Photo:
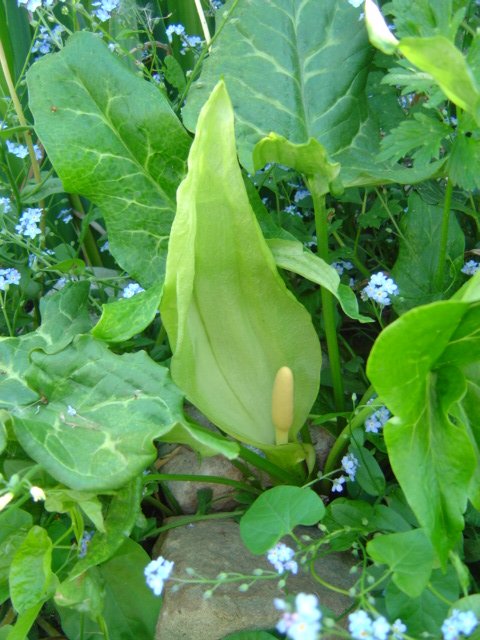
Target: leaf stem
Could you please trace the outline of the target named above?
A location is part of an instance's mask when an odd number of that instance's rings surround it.
[[[447,185],[445,195],[441,234],[438,263],[435,284],[436,291],[441,291],[443,283],[445,266],[447,255],[448,233],[449,228],[450,212],[453,188],[453,183],[451,179],[447,179]]]
[[[345,411],[345,400],[335,319],[335,305],[334,298],[331,292],[322,287],[321,295],[327,345],[331,371],[336,412],[340,413]],[[320,195],[321,191],[318,177],[308,177],[308,186],[313,198],[317,239],[317,253],[326,263],[330,264],[329,256],[327,214],[324,195]],[[344,418],[338,416],[337,421],[338,432],[345,426]]]

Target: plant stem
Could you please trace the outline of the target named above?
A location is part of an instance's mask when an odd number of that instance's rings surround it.
[[[6,298],[6,294],[5,292],[5,297],[1,291],[0,293],[0,304],[2,308],[2,311],[5,321],[9,334],[10,337],[14,337],[14,333],[11,326],[5,307]]]
[[[441,291],[443,283],[445,266],[447,255],[448,234],[450,215],[450,211],[453,188],[453,183],[451,179],[448,179],[446,188],[442,221],[441,237],[439,251],[439,256],[435,284],[436,291]]]
[[[343,430],[337,438],[328,456],[323,472],[324,476],[328,475],[337,467],[339,458],[343,453],[350,439],[353,430],[362,424],[365,420],[376,408],[371,405],[367,405],[362,408],[349,423],[345,426]],[[375,392],[373,386],[370,386],[363,397],[361,403],[365,405]],[[329,482],[321,480],[320,490],[323,495],[328,495],[329,491]]]
[[[85,225],[84,231],[80,239],[82,248],[86,261],[89,266],[104,266],[94,238],[91,230],[88,224]],[[69,199],[73,210],[79,212],[84,217],[86,215],[80,198],[78,194],[69,194]]]
[[[28,127],[28,125],[24,115],[22,107],[17,94],[11,77],[2,42],[0,38],[0,63],[18,118],[21,126]],[[30,130],[25,130],[24,135],[32,165],[35,180],[39,185],[41,182],[41,177],[40,170],[33,146]],[[39,202],[42,212],[42,218],[40,223],[42,234],[44,237],[46,228],[44,208],[44,201]]]
[[[328,353],[332,378],[336,412],[340,413],[345,411],[345,400],[337,335],[335,321],[335,305],[334,298],[331,292],[322,287],[321,295]],[[310,177],[307,182],[313,198],[317,239],[317,253],[326,263],[330,264],[329,256],[327,214],[325,203],[325,196],[321,194],[318,177]],[[341,431],[345,424],[344,418],[337,417],[337,431]]]

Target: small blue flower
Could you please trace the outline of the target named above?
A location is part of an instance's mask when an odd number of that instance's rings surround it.
[[[306,189],[298,189],[294,197],[294,201],[297,203],[311,195],[310,191]]]
[[[0,197],[0,205],[3,206],[3,211],[4,213],[8,213],[11,211],[11,207],[10,200],[8,197]]]
[[[93,530],[89,532],[85,530],[79,544],[80,545],[80,549],[78,553],[78,557],[81,558],[85,557],[88,551],[88,546],[95,532]]]
[[[358,461],[353,454],[354,453],[350,453],[343,457],[341,463],[342,467],[349,477],[350,481],[354,481],[355,479],[356,471],[359,465]]]
[[[178,24],[176,25],[169,25],[166,30],[166,34],[168,39],[171,44],[173,39],[173,34],[175,34],[179,36],[181,36],[185,34],[185,28],[182,24]]]
[[[461,270],[464,273],[468,275],[474,275],[478,272],[479,268],[479,263],[474,260],[469,260],[464,266]]]
[[[370,298],[374,300],[383,306],[391,305],[390,295],[398,296],[398,287],[392,279],[387,277],[383,272],[379,272],[379,273],[372,275],[366,287],[362,291],[361,295],[362,299],[366,300]]]
[[[343,486],[342,486],[346,481],[345,477],[343,475],[333,480],[332,492],[336,492],[341,493],[343,490]]]
[[[123,293],[123,297],[126,298],[130,298],[137,294],[146,291],[137,283],[131,283],[124,288]]]
[[[148,564],[144,571],[147,585],[152,589],[153,593],[157,596],[161,595],[165,581],[169,578],[175,562],[165,560],[161,555],[158,559],[153,561]]]

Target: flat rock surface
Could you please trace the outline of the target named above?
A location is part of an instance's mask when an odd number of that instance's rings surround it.
[[[220,640],[231,633],[247,630],[266,630],[274,627],[281,618],[273,603],[274,599],[285,595],[278,587],[279,576],[274,579],[258,581],[245,592],[239,592],[238,588],[241,582],[225,584],[218,588],[210,599],[204,600],[203,595],[209,585],[182,585],[177,592],[171,593],[174,583],[171,579],[165,583],[164,601],[157,627],[155,640]],[[160,555],[175,562],[172,577],[189,579],[184,569],[190,567],[203,577],[212,579],[222,572],[238,572],[250,576],[256,567],[270,572],[274,569],[264,556],[255,556],[248,551],[241,540],[239,526],[233,519],[199,521],[193,526],[184,525],[168,531],[164,538],[157,541],[153,551],[153,559]],[[349,597],[327,589],[314,580],[309,571],[303,571],[301,566],[297,576],[289,575],[287,582],[289,594],[302,592],[316,595],[321,604],[329,608],[338,616],[345,612],[353,602]],[[346,590],[354,583],[354,577],[348,572],[356,562],[349,553],[333,553],[315,562],[316,573],[325,581]],[[295,530],[296,535],[308,535],[313,538],[320,537],[319,529],[298,526]],[[294,547],[294,541],[288,536],[282,540],[289,546]],[[169,518],[166,523],[171,523],[183,518]],[[330,635],[331,640],[336,636]]]

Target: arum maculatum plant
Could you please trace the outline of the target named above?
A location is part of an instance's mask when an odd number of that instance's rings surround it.
[[[247,444],[261,449],[271,461],[303,478],[313,468],[314,456],[311,444],[297,442],[297,434],[304,424],[318,392],[320,380],[321,354],[320,344],[309,314],[288,290],[277,270],[273,256],[263,236],[248,197],[237,158],[235,143],[233,110],[224,82],[220,80],[200,114],[188,161],[188,174],[178,189],[176,214],[170,237],[164,291],[160,309],[173,352],[171,370],[173,378],[189,399],[215,424],[228,434]]]

